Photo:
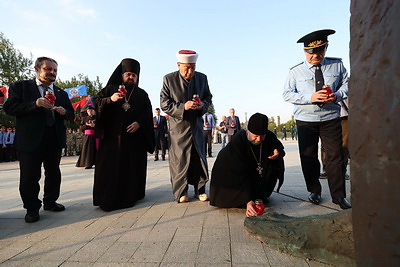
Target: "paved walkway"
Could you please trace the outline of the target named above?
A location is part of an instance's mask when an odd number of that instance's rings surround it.
[[[240,209],[218,209],[193,198],[193,191],[189,192],[190,202],[181,204],[174,203],[169,178],[168,161],[153,161],[153,156],[148,157],[148,177],[146,197],[133,208],[109,212],[104,212],[98,208],[92,206],[93,169],[87,170],[75,167],[77,157],[63,157],[61,166],[63,179],[59,202],[66,206],[66,211],[57,213],[40,210],[41,221],[29,225],[24,222],[25,211],[22,206],[18,190],[18,163],[0,163],[0,264],[6,266],[286,266],[329,266],[318,262],[305,260],[281,253],[250,237],[244,232],[245,211]],[[308,196],[302,176],[298,158],[297,143],[290,141],[283,141],[287,151],[285,182],[281,190],[281,194],[273,193],[270,202],[270,210],[292,216],[302,216],[331,213],[338,210],[338,206],[331,203],[327,187],[326,180],[322,180],[323,186],[323,204],[318,206],[306,202]],[[210,171],[216,157],[208,159]],[[218,153],[219,145],[214,145],[213,150],[214,156]],[[349,192],[349,180],[346,188]]]

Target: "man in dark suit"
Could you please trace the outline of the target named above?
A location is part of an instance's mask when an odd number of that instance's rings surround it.
[[[155,147],[155,161],[159,161],[159,151],[161,148],[161,154],[163,162],[165,159],[167,145],[167,141],[166,139],[168,135],[167,121],[166,120],[165,116],[160,115],[160,109],[156,107],[155,112],[155,116],[153,118],[154,129],[156,146]]]
[[[235,110],[236,109],[232,108],[229,110],[230,116],[227,117],[226,127],[228,135],[228,142],[230,142],[235,134],[239,131],[241,130],[240,121],[238,116],[235,116]]]
[[[45,57],[39,57],[35,63],[36,78],[31,80],[22,80],[11,84],[9,88],[9,97],[3,107],[6,113],[10,115],[16,116],[16,126],[17,132],[15,138],[15,145],[17,149],[20,162],[20,184],[19,188],[24,208],[28,210],[24,220],[28,223],[39,221],[39,210],[42,205],[42,201],[38,199],[40,188],[39,181],[41,177],[41,168],[42,162],[45,170],[44,193],[43,203],[44,205],[44,210],[57,211],[62,211],[66,208],[63,205],[56,203],[60,193],[61,175],[59,165],[61,157],[61,151],[66,142],[66,129],[63,121],[73,118],[74,111],[70,101],[66,92],[65,92],[53,84],[56,79],[58,63],[53,59]]]

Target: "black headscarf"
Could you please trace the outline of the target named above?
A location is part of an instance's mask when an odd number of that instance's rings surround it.
[[[126,72],[132,72],[136,74],[137,74],[138,78],[136,85],[137,87],[139,82],[140,67],[140,63],[134,59],[128,58],[124,58],[121,62],[116,68],[107,83],[107,86],[111,84],[115,84],[118,85],[123,84],[122,78],[122,74]]]

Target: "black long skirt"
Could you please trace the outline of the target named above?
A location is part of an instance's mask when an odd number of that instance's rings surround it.
[[[94,164],[95,166],[96,158],[96,139],[95,135],[84,135],[84,137],[81,154],[79,156],[78,160],[76,164],[76,167],[80,167],[91,168]]]

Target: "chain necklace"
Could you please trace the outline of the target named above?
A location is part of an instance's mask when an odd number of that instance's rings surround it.
[[[259,160],[257,160],[256,156],[251,145],[252,144],[249,144],[250,146],[251,151],[255,160],[256,160],[257,164],[257,165],[256,169],[260,176],[261,178],[262,176],[263,168],[261,166],[261,162],[262,146],[262,142],[260,145],[260,151]]]
[[[122,104],[122,107],[126,113],[131,107],[132,106],[128,103],[131,97],[134,90],[134,88],[133,88],[127,100],[126,95],[125,96],[125,103]]]

